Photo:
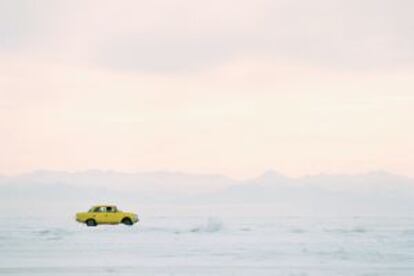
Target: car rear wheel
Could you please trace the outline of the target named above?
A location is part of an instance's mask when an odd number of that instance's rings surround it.
[[[133,226],[133,223],[130,218],[124,218],[122,221],[123,224],[131,226],[132,224]]]
[[[95,220],[93,219],[90,219],[86,220],[86,225],[89,226],[96,226],[97,224]]]

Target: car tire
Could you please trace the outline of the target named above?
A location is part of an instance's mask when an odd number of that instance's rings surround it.
[[[124,218],[123,220],[122,218],[122,223],[129,226],[133,225],[133,223],[131,219],[129,218]]]
[[[96,221],[93,219],[90,219],[86,220],[86,224],[89,228],[90,227],[92,226],[92,227],[97,225]]]

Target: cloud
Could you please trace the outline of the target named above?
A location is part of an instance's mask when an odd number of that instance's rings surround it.
[[[235,175],[248,175],[272,166],[293,174],[331,170],[347,171],[382,167],[399,172],[412,172],[413,157],[405,153],[412,152],[413,125],[413,68],[411,2],[405,1],[302,1],[296,0],[264,1],[154,1],[48,1],[0,2],[0,29],[10,36],[2,36],[0,50],[0,130],[2,138],[0,164],[2,171],[22,171],[41,167],[63,169],[104,168],[121,169],[150,169],[169,168],[190,171],[217,171]]]
[[[31,31],[30,25],[31,25],[33,17],[28,6],[29,3],[26,1],[0,1],[0,49],[16,48],[20,46],[24,38],[30,35]]]
[[[55,36],[58,31],[59,30],[55,29],[59,11],[59,4],[53,1],[47,0],[40,2],[41,1],[30,0],[10,1],[0,0],[0,51],[6,51],[11,52],[15,51],[19,52],[23,52],[32,50],[34,45],[38,43],[42,47],[46,46],[49,37]]]
[[[414,58],[412,50],[414,37],[410,31],[414,25],[411,15],[405,11],[414,8],[412,2],[400,1],[391,5],[386,1],[366,1],[362,4],[358,1],[278,1],[274,2],[260,1],[259,6],[248,4],[250,13],[237,13],[236,15],[219,11],[220,6],[216,5],[217,10],[206,17],[197,10],[193,16],[199,20],[181,20],[177,17],[187,18],[194,12],[191,8],[184,11],[179,9],[173,14],[165,17],[171,20],[170,25],[161,24],[153,30],[137,31],[133,29],[106,37],[97,49],[97,58],[101,63],[121,69],[142,71],[149,70],[154,71],[194,70],[217,65],[230,60],[236,56],[265,56],[270,59],[289,59],[293,62],[305,62],[309,64],[347,70],[385,68],[412,65]],[[223,22],[218,26],[214,21]],[[234,9],[239,8],[235,4]]]
[[[8,34],[2,41],[3,47],[31,50],[56,59],[67,58],[102,66],[115,70],[147,72],[183,72],[203,70],[220,65],[240,56],[265,57],[276,62],[283,59],[341,70],[383,70],[412,66],[414,62],[414,37],[413,33],[414,21],[410,13],[414,8],[414,3],[408,0],[386,1],[327,0],[307,1],[302,0],[288,1],[284,0],[274,1],[214,1],[210,2],[182,0],[141,2],[124,0],[116,3],[103,1],[39,2],[1,2],[0,31]]]

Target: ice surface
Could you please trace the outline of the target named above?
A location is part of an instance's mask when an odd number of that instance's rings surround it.
[[[298,217],[210,217],[201,216],[155,216],[143,218],[139,224],[132,227],[122,226],[101,226],[90,228],[77,223],[71,218],[46,217],[42,218],[26,217],[0,218],[0,275],[293,275],[408,275],[412,275],[414,268],[414,218],[405,217],[338,217],[334,218]]]

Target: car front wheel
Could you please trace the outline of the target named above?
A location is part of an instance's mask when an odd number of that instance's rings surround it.
[[[130,218],[124,218],[122,221],[123,224],[131,226],[132,224],[133,226],[133,223]]]

